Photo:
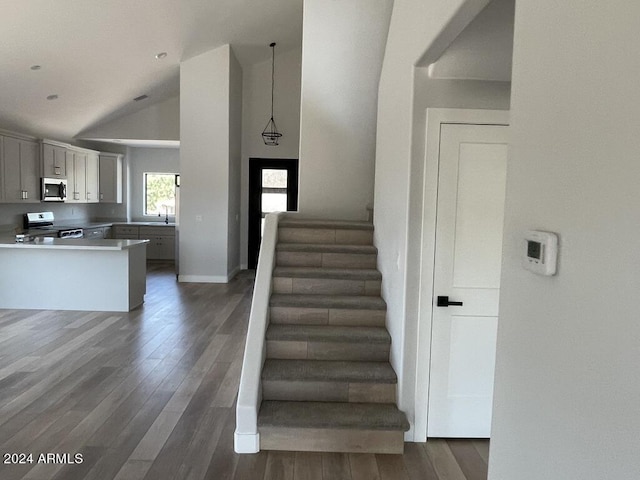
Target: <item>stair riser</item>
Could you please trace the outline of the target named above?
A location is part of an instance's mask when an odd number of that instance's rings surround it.
[[[385,326],[386,314],[386,310],[341,309],[305,308],[299,307],[270,307],[270,322],[276,324],[330,325],[353,326]]]
[[[373,245],[373,231],[369,230],[345,229],[300,228],[280,227],[278,231],[278,241],[282,243],[328,244],[353,245]]]
[[[273,293],[282,294],[306,294],[329,295],[354,295],[379,296],[381,289],[381,280],[353,280],[309,278],[274,277],[272,283]]]
[[[260,450],[267,450],[334,452],[370,453],[389,454],[402,454],[404,450],[404,433],[399,431],[369,430],[323,429],[289,428],[269,427],[260,427]]]
[[[377,265],[377,254],[333,253],[305,252],[277,252],[277,265],[291,267],[313,267],[336,268],[363,269],[375,269]]]
[[[388,361],[390,348],[390,344],[368,344],[341,342],[328,342],[273,340],[267,340],[266,344],[267,352],[267,358],[280,359],[336,360],[357,361]]]
[[[262,392],[264,400],[303,401],[344,402],[389,403],[394,403],[396,399],[396,384],[328,382],[290,381],[286,380],[262,380]]]

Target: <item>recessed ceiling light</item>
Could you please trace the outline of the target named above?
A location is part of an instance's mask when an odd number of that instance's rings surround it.
[[[51,94],[53,95],[46,96],[47,100],[55,100],[59,98],[60,97],[56,94]]]
[[[157,59],[162,59],[166,57],[167,57],[167,52],[161,52],[155,55],[156,60]]]
[[[34,65],[30,67],[30,69],[36,71],[36,70],[40,70],[42,67],[39,65]]]

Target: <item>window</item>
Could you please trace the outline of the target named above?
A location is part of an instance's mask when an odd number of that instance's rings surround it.
[[[176,185],[179,185],[179,175],[172,173],[144,173],[144,194],[145,200],[144,211],[144,215],[152,216],[165,215],[175,215],[175,203]]]

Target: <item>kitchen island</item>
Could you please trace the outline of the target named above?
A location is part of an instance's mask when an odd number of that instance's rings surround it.
[[[32,242],[17,243],[14,238],[1,238],[0,243],[0,264],[2,271],[0,278],[0,308],[17,309],[71,310],[94,311],[111,311],[124,312],[132,310],[143,303],[146,290],[146,240],[82,239],[39,238]]]

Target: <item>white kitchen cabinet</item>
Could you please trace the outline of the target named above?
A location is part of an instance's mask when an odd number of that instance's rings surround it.
[[[147,248],[147,259],[166,260],[173,260],[175,257],[175,237],[166,235],[149,235],[139,239],[148,239],[149,241]]]
[[[147,259],[172,260],[175,258],[175,227],[162,224],[154,225],[117,224],[113,226],[113,237],[117,239],[144,239],[149,240],[147,247]]]
[[[99,156],[99,188],[100,196],[99,201],[102,203],[122,203],[122,155],[104,152],[101,152]]]
[[[86,203],[86,163],[87,153],[73,150],[66,150],[66,157],[67,187],[67,203]]]
[[[141,226],[139,229],[139,239],[148,239],[149,243],[147,246],[147,259],[172,260],[175,258],[175,227],[171,226],[159,225],[157,226]]]
[[[66,203],[97,203],[99,200],[99,166],[98,153],[90,150],[71,148],[67,148],[66,153],[67,193]]]
[[[99,157],[97,152],[92,152],[87,154],[86,159],[86,203],[99,203]]]
[[[147,247],[147,259],[164,260],[170,260],[174,259],[175,239],[173,236],[145,236],[145,239],[149,240]]]
[[[42,165],[41,172],[43,177],[50,178],[66,178],[67,175],[66,170],[66,154],[67,150],[66,147],[49,143],[42,141]]]
[[[114,225],[113,230],[115,239],[145,239],[149,240],[147,247],[147,259],[162,260],[173,260],[175,257],[175,226],[160,225],[145,225],[141,226],[135,225]]]
[[[0,178],[2,182],[0,186],[0,200],[5,203],[36,203],[40,201],[39,183],[39,166],[38,143],[34,141],[7,136],[1,136],[0,141],[1,148],[0,153]]]

